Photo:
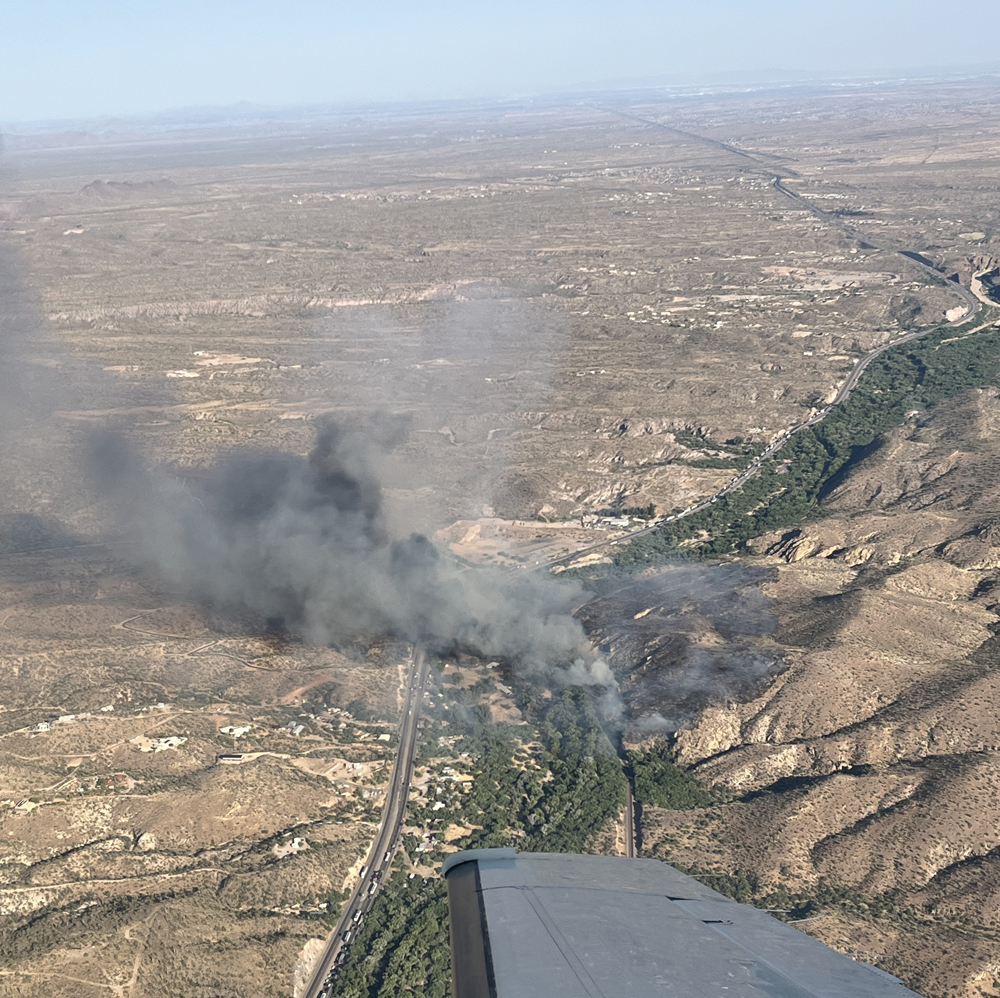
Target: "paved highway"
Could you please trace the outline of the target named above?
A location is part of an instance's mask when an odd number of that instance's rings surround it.
[[[600,541],[558,558],[532,566],[534,570],[546,569],[561,563],[574,560],[590,552],[625,543],[656,530],[665,524],[679,520],[703,511],[723,497],[738,490],[760,471],[764,461],[785,445],[792,436],[822,421],[836,405],[845,401],[856,386],[867,367],[879,356],[892,347],[919,337],[942,327],[935,326],[906,334],[888,342],[872,351],[859,361],[838,391],[833,401],[810,416],[807,420],[780,434],[735,478],[724,488],[715,494],[677,513],[618,538]],[[950,326],[957,326],[966,322],[982,308],[979,300],[973,299],[976,303],[962,317],[946,324]],[[991,323],[986,323],[971,332],[975,332]]]
[[[397,845],[407,803],[412,774],[420,706],[429,666],[426,653],[418,647],[414,652],[413,660],[407,682],[399,731],[399,744],[378,833],[359,880],[317,965],[303,998],[329,998],[338,968],[343,961],[352,940],[388,874]]]
[[[909,333],[888,342],[872,351],[859,360],[831,403],[814,413],[802,423],[782,433],[732,481],[716,494],[675,514],[613,540],[603,540],[566,555],[532,566],[532,570],[547,569],[606,547],[625,543],[656,530],[664,524],[688,517],[704,510],[724,496],[738,490],[759,471],[764,461],[783,446],[791,436],[819,423],[834,407],[847,399],[870,364],[887,349],[927,334],[942,327],[936,325]],[[774,189],[795,202],[801,208],[844,230],[853,238],[862,239],[843,219],[816,206],[784,185],[784,177],[767,167]],[[756,162],[753,155],[720,142],[676,129],[653,120],[617,111],[608,112],[683,135]],[[947,281],[947,286],[961,298],[967,307],[962,316],[945,324],[954,327],[966,323],[982,309],[982,301],[957,282]],[[943,274],[911,252],[896,249],[897,254],[939,279],[943,279]],[[864,241],[875,249],[879,248],[868,242],[866,233]]]
[[[635,858],[635,829],[634,825],[635,809],[635,804],[632,789],[631,781],[627,779],[627,797],[625,809],[624,826],[626,857],[631,858]]]
[[[874,249],[886,250],[887,247],[880,247],[872,243],[867,233],[862,235],[840,216],[834,215],[820,208],[785,185],[785,178],[779,174],[773,174],[772,185],[775,190],[794,201],[801,210],[806,210],[830,224],[837,225],[849,235]],[[981,310],[981,302],[973,293],[955,281],[947,281],[949,289],[961,297],[968,308],[966,314],[948,324],[957,325],[968,320]],[[910,251],[887,249],[939,279],[944,279],[944,275],[919,255]]]

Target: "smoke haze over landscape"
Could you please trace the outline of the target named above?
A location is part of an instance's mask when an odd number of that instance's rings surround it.
[[[216,620],[231,619],[251,633],[289,633],[320,644],[345,645],[360,637],[405,639],[441,653],[461,651],[509,662],[524,679],[604,688],[602,712],[616,724],[624,709],[614,672],[597,653],[573,610],[589,598],[580,583],[539,573],[461,564],[407,524],[407,511],[387,509],[382,479],[400,475],[394,455],[412,428],[412,421],[377,408],[393,394],[391,377],[361,388],[369,396],[368,415],[345,426],[331,419],[321,421],[309,456],[273,450],[233,448],[209,468],[190,473],[162,467],[119,431],[85,429],[68,431],[82,437],[82,469],[110,516],[102,516],[108,540],[131,542],[123,549],[155,579],[200,603]],[[122,406],[130,401],[127,387],[59,350],[44,362],[44,327],[24,290],[14,259],[3,257],[4,436],[2,461],[12,468],[6,496],[4,547],[14,551],[73,541],[71,529],[43,511],[73,507],[66,494],[77,485],[66,450],[67,430],[51,426],[54,409],[94,403],[79,394],[98,389]],[[520,337],[530,328],[538,362],[556,376],[562,329],[538,323],[524,312],[507,313],[486,302],[450,314],[442,328],[447,363],[435,369],[429,396],[446,400],[420,417],[420,426],[475,417],[476,395],[463,390],[464,362],[491,364],[505,336]],[[689,648],[657,683],[657,701],[686,705],[746,693],[773,665],[738,641],[713,649]],[[755,632],[758,609],[730,592],[734,585],[746,594],[743,578],[690,566],[679,570],[687,595],[708,606],[715,625],[738,635]],[[613,600],[582,615],[588,629],[626,633],[639,629]],[[28,507],[23,486],[44,465],[47,497]],[[540,404],[549,390],[544,380],[530,385],[518,404]],[[511,416],[515,397],[493,394],[492,415]],[[510,446],[496,440],[492,475],[502,475]],[[654,711],[644,730],[671,730],[674,725]],[[649,597],[677,583],[673,581],[638,585]],[[672,633],[677,621],[660,619],[661,632]],[[634,703],[640,717],[650,712],[640,696]],[[625,657],[615,667],[627,674],[633,665]]]
[[[223,612],[249,615],[257,627],[285,629],[319,643],[344,642],[358,636],[393,637],[424,644],[439,652],[461,650],[513,660],[529,670],[556,674],[559,667],[592,658],[583,629],[569,612],[581,600],[581,588],[537,575],[486,568],[469,570],[444,557],[423,534],[392,538],[386,534],[380,490],[363,436],[326,423],[309,458],[273,452],[235,451],[191,486],[161,470],[150,470],[122,438],[101,435],[91,448],[93,476],[129,526],[129,532],[162,576],[201,602]],[[582,663],[573,671],[573,682],[596,681]]]
[[[252,632],[284,631],[321,644],[346,643],[358,637],[397,638],[426,645],[435,652],[464,651],[517,663],[524,671],[554,681],[607,685],[611,674],[598,664],[581,625],[570,613],[583,599],[581,586],[533,573],[510,573],[497,568],[470,569],[443,555],[424,535],[388,523],[380,475],[406,431],[404,421],[376,412],[356,427],[345,428],[330,420],[322,421],[309,457],[271,450],[235,449],[198,475],[180,475],[159,466],[124,435],[108,430],[70,430],[83,440],[81,469],[112,516],[105,518],[108,540],[132,542],[127,549],[151,574],[221,616],[238,617]],[[38,516],[50,506],[65,508],[68,493],[79,485],[65,450],[67,431],[53,427],[50,416],[95,385],[121,405],[130,401],[123,385],[62,351],[47,355],[44,325],[25,290],[15,259],[7,252],[0,259],[0,346],[2,358],[0,461],[9,469],[4,499],[5,548],[14,550],[44,547],[55,537],[73,540],[55,519]],[[468,330],[455,318],[444,332],[453,357],[490,354],[483,314],[473,313]],[[95,398],[74,400],[91,407]]]

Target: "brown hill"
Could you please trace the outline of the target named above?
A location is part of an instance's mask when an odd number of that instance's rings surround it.
[[[644,811],[645,850],[693,865],[749,871],[766,891],[778,886],[806,895],[839,892],[828,914],[802,926],[827,941],[886,966],[928,994],[977,994],[1000,973],[1000,728],[1000,641],[996,638],[1000,564],[1000,398],[989,388],[912,420],[889,435],[828,500],[826,517],[806,527],[758,539],[756,564],[777,570],[762,586],[779,627],[763,641],[787,668],[761,694],[746,702],[716,702],[674,735],[678,761],[731,801],[703,812]]]

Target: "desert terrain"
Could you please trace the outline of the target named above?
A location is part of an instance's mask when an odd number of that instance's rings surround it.
[[[411,647],[387,634],[328,645],[215,611],[144,564],[80,463],[95,430],[114,429],[193,491],[235,447],[307,455],[325,419],[372,438],[389,537],[424,532],[467,573],[489,564],[519,574],[713,495],[777,437],[830,401],[865,353],[906,333],[937,328],[964,306],[947,277],[969,287],[1000,265],[995,179],[1000,97],[995,81],[961,80],[733,91],[619,94],[582,101],[313,113],[285,121],[133,122],[68,131],[9,129],[0,206],[5,293],[32,321],[4,350],[29,388],[0,447],[4,487],[0,542],[1,993],[140,996],[298,994],[375,835]],[[433,668],[398,868],[367,939],[381,975],[353,956],[340,993],[374,995],[392,976],[392,951],[429,969],[414,993],[437,994],[444,969],[424,954],[442,940],[435,872],[444,854],[467,844],[623,852],[624,775],[614,750],[636,762],[661,755],[690,795],[640,800],[639,847],[793,919],[831,945],[884,967],[927,996],[996,994],[1000,970],[993,672],[997,622],[998,386],[985,383],[909,416],[861,452],[806,516],[726,557],[608,573],[581,594],[578,616],[610,665],[623,714],[604,734],[588,697],[507,662],[448,653]],[[586,558],[572,585],[589,586],[585,567],[614,559],[605,548]],[[426,920],[416,928],[395,915],[395,896]],[[900,251],[918,254],[941,272],[938,279]]]

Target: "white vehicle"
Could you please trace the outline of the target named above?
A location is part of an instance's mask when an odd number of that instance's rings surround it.
[[[388,863],[390,859],[392,854],[392,850],[390,849],[385,852],[385,854],[383,859],[383,863]]]
[[[344,934],[343,939],[345,944],[349,943],[353,933],[349,928]]]
[[[363,865],[360,870],[359,875],[359,879],[363,880],[366,875],[368,871],[368,865]]]

